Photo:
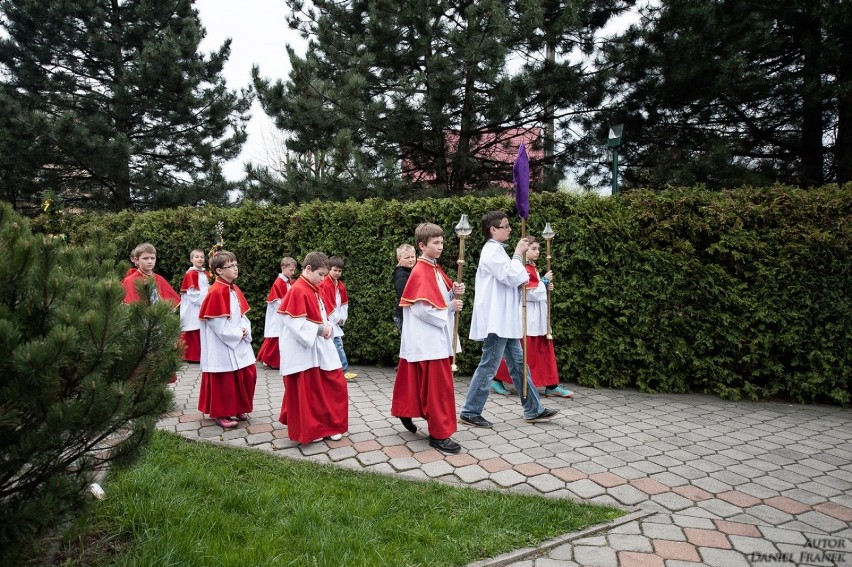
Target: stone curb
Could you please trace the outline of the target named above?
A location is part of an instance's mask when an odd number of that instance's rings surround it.
[[[540,555],[565,544],[604,531],[608,531],[625,524],[636,521],[658,514],[659,512],[652,510],[638,510],[608,522],[594,525],[579,531],[561,535],[551,539],[544,541],[535,547],[529,547],[509,552],[496,557],[478,561],[470,564],[466,567],[504,567]]]

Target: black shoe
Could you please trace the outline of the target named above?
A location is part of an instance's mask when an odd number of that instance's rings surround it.
[[[558,414],[560,410],[550,409],[544,408],[539,414],[531,418],[526,418],[527,423],[532,423],[549,420]]]
[[[442,452],[455,454],[460,452],[461,446],[450,438],[442,439],[437,439],[431,436],[430,435],[429,440],[430,446],[437,449]]]
[[[467,425],[477,427],[488,428],[492,428],[493,424],[480,416],[468,416],[460,415],[459,421]]]
[[[412,418],[406,417],[400,417],[399,419],[407,430],[412,433],[416,433],[418,430],[417,426],[413,423]]]

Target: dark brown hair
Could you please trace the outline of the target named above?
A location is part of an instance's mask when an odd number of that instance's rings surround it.
[[[302,262],[303,269],[310,267],[312,272],[322,268],[329,268],[329,258],[323,253],[318,251],[314,251],[307,254],[304,258]]]
[[[487,241],[491,238],[491,228],[498,228],[504,218],[509,219],[505,212],[501,211],[489,211],[483,215],[481,222],[482,228],[482,234]]]

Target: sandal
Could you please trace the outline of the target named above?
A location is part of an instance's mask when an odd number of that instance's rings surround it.
[[[240,413],[235,416],[236,421],[246,421],[249,419],[249,415],[246,413]]]
[[[215,423],[221,427],[225,429],[232,429],[238,427],[238,422],[234,421],[227,417],[222,418],[216,418]]]

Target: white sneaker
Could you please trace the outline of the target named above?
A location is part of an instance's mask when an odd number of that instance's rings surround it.
[[[319,439],[315,439],[310,443],[314,443],[319,442],[324,440],[324,438],[317,438]]]
[[[342,439],[343,435],[341,434],[334,434],[329,437],[330,440],[335,441]]]

